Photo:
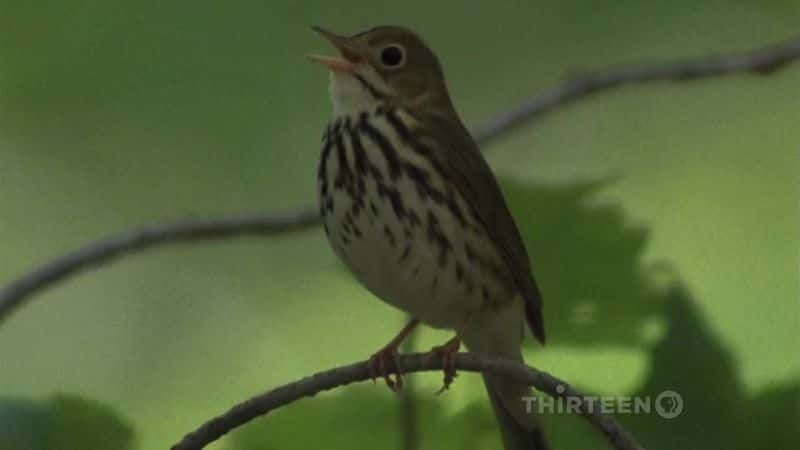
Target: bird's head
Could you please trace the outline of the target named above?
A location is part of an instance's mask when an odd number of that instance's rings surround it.
[[[319,27],[311,27],[330,42],[340,52],[339,56],[310,55],[309,59],[329,67],[331,74],[331,96],[336,114],[365,110],[383,102],[390,103],[409,108],[446,106],[450,104],[441,67],[437,57],[417,34],[405,28],[394,26],[380,26],[349,36],[338,35]]]

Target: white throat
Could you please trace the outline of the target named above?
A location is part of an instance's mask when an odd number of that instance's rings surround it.
[[[333,70],[330,73],[330,84],[329,89],[335,117],[357,113],[367,110],[373,109],[379,105],[380,101],[376,99],[363,84],[351,74],[341,72]]]

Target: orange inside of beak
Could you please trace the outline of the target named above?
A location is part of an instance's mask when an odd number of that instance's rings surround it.
[[[363,56],[349,44],[349,38],[335,34],[320,27],[313,26],[312,29],[323,36],[327,40],[340,52],[341,57],[321,55],[309,55],[308,58],[312,61],[324,65],[333,70],[348,72],[354,72],[356,65],[360,63],[364,60]]]
[[[312,54],[306,57],[313,62],[321,64],[332,70],[347,72],[352,73],[355,69],[355,64],[347,60],[338,57]]]

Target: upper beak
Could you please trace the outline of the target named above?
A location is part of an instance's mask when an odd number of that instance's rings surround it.
[[[350,38],[336,34],[317,26],[312,26],[311,29],[320,34],[337,48],[342,57],[338,57],[322,55],[307,55],[311,61],[325,65],[332,70],[336,70],[354,73],[356,65],[364,60],[363,56],[354,48],[350,42]]]

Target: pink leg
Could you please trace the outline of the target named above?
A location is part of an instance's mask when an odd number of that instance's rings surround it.
[[[380,350],[371,356],[369,360],[371,378],[375,381],[378,376],[382,376],[390,389],[394,391],[399,391],[403,385],[403,377],[401,368],[398,361],[398,347],[413,329],[419,324],[419,320],[413,319],[401,329],[401,331],[386,345]],[[393,371],[395,375],[394,381],[390,376]]]
[[[431,355],[440,355],[443,360],[444,384],[437,392],[437,395],[440,394],[449,389],[457,374],[455,367],[455,357],[460,349],[461,341],[460,337],[457,335],[444,344],[439,346],[434,347],[431,351]]]

